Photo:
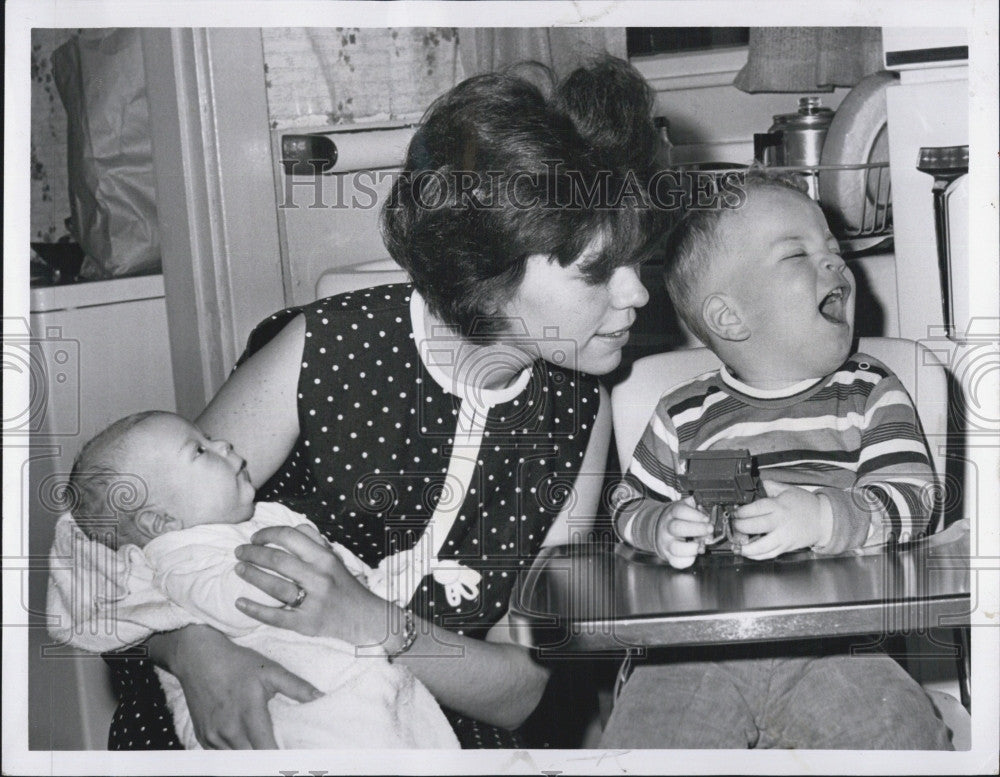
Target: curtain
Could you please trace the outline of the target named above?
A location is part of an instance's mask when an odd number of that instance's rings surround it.
[[[626,57],[625,28],[331,28],[317,28],[263,28],[262,33],[271,129],[303,128],[416,119],[433,99],[469,75],[496,70],[524,60],[535,60],[550,67],[558,79],[591,57],[604,52]],[[532,79],[531,71],[520,74]]]
[[[459,48],[462,65],[466,75],[471,75],[498,70],[521,61],[534,60],[550,67],[558,80],[592,57],[606,52],[622,58],[626,58],[626,33],[624,27],[547,27],[543,28],[464,28],[459,30]]]
[[[458,39],[453,28],[346,28],[316,27],[312,28],[263,28],[262,33],[270,123],[272,129],[307,128],[343,124],[357,124],[417,119],[432,100],[464,78],[458,54]]]
[[[750,29],[748,62],[735,77],[734,86],[745,92],[803,92],[832,91],[834,87],[852,87],[865,76],[883,69],[883,55],[881,29],[876,27],[774,27]]]

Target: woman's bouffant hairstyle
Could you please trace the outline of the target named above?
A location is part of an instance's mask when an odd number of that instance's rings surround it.
[[[548,94],[512,70],[469,77],[430,106],[408,149],[404,167],[382,211],[382,234],[390,254],[408,273],[432,312],[464,335],[492,340],[509,326],[499,311],[518,291],[529,255],[546,254],[565,267],[571,263],[597,238],[600,252],[585,268],[586,277],[594,283],[605,282],[618,267],[636,263],[652,251],[667,215],[651,205],[645,185],[652,170],[659,139],[651,121],[652,97],[649,87],[633,66],[609,56],[571,73]]]
[[[677,313],[692,332],[705,344],[709,344],[709,333],[701,314],[703,299],[701,291],[701,281],[713,259],[736,248],[723,243],[720,227],[726,215],[738,212],[738,208],[717,205],[709,208],[693,208],[685,212],[667,236],[665,245],[664,280],[668,295]],[[803,179],[792,173],[775,173],[755,163],[741,177],[740,187],[743,196],[739,201],[741,207],[754,190],[767,189],[791,190],[808,197]]]

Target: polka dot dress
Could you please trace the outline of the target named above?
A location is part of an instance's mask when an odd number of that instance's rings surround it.
[[[142,656],[142,647],[126,650],[116,654],[106,654],[105,659],[110,668],[115,692],[120,700],[113,717],[110,728],[108,750],[184,749],[174,731],[172,716],[166,704],[166,698],[154,672],[152,662]]]
[[[452,499],[454,484],[446,478],[462,401],[440,385],[425,367],[411,332],[411,287],[402,283],[341,295],[274,315],[252,334],[248,353],[264,345],[297,311],[306,314],[306,334],[298,388],[300,436],[287,461],[258,493],[258,499],[281,502],[312,519],[328,539],[342,543],[374,568],[386,556],[410,549],[420,537],[440,500]],[[563,507],[581,464],[599,403],[597,380],[537,361],[525,386],[516,396],[489,409],[472,479],[439,554],[479,573],[478,595],[471,599],[451,596],[430,574],[419,582],[410,604],[415,613],[462,635],[480,639],[506,612],[518,571],[529,567],[553,521]],[[445,710],[463,747],[520,747],[516,736]],[[111,738],[136,740],[130,721],[116,719]]]

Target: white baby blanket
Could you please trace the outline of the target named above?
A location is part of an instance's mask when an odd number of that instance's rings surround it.
[[[342,640],[306,636],[262,624],[235,609],[234,600],[241,596],[268,604],[280,604],[236,575],[234,549],[262,527],[309,523],[304,517],[274,503],[259,503],[253,519],[240,524],[210,524],[161,535],[142,549],[130,544],[116,551],[87,539],[68,514],[60,517],[51,554],[48,598],[49,632],[54,639],[94,652],[112,650],[141,642],[154,632],[173,630],[192,623],[204,623],[228,634],[235,643],[256,650],[312,683],[326,695],[315,701],[299,704],[279,694],[268,703],[279,747],[293,749],[320,748],[458,748],[457,739],[432,695],[405,667],[388,663],[384,655],[370,649],[362,652]],[[199,747],[179,682],[170,674],[157,668],[183,746],[194,749]],[[372,570],[346,549],[335,544],[334,551],[352,573],[363,579]]]

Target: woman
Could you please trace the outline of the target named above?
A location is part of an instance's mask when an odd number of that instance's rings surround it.
[[[431,105],[383,212],[383,234],[390,252],[414,281],[335,297],[276,315],[256,329],[244,359],[198,420],[206,433],[229,440],[245,455],[260,499],[278,500],[312,518],[327,538],[345,544],[376,570],[383,599],[359,585],[318,537],[291,530],[264,530],[239,551],[241,576],[289,606],[277,609],[241,599],[239,607],[261,621],[305,633],[334,636],[383,651],[412,670],[442,704],[464,747],[521,747],[515,730],[537,706],[549,673],[507,637],[504,617],[517,570],[528,566],[544,543],[565,542],[584,527],[568,517],[595,515],[610,430],[607,396],[594,377],[617,367],[637,308],[648,301],[637,270],[662,227],[663,214],[650,206],[644,187],[656,147],[649,89],[635,70],[620,60],[606,59],[570,74],[548,98],[523,78],[498,73],[469,78]],[[274,747],[265,703],[276,691],[306,701],[313,691],[306,683],[208,629],[192,627],[150,640],[151,657],[181,678],[200,740],[208,747]],[[170,718],[150,700],[159,690],[132,664],[117,676],[125,698],[112,727],[112,747],[165,747],[168,743],[147,733]]]

